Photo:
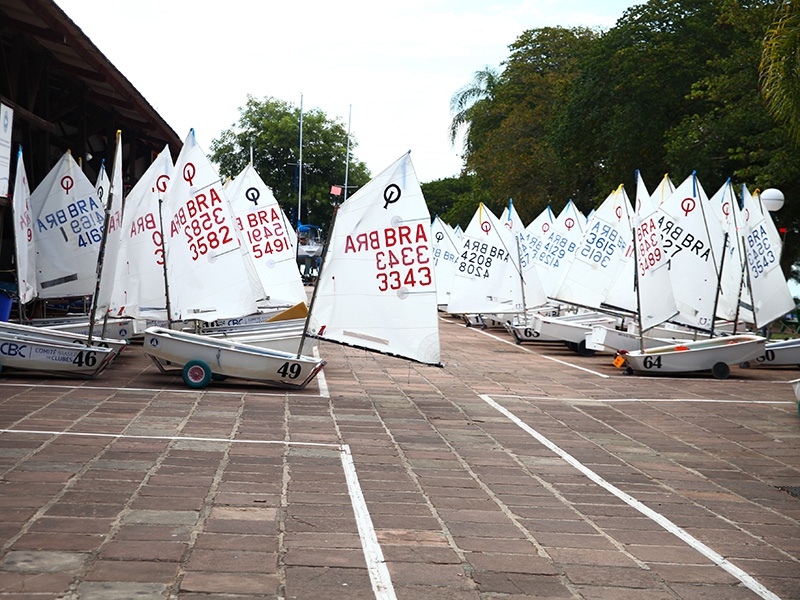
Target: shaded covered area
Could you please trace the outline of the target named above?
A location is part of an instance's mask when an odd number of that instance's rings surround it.
[[[95,182],[104,158],[111,169],[116,131],[121,129],[123,142],[123,171],[126,189],[134,184],[165,145],[169,145],[173,157],[179,153],[182,141],[153,107],[102,53],[70,18],[51,0],[0,0],[0,101],[14,110],[12,137],[11,182],[16,168],[16,151],[21,143],[28,178],[32,189],[43,179],[65,151],[71,151],[89,179]],[[10,198],[0,196],[1,235],[0,266],[3,281],[13,281],[13,229],[10,225]]]

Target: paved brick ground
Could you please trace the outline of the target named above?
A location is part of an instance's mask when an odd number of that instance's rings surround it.
[[[329,344],[320,345],[329,396],[322,396],[316,383],[303,392],[283,392],[228,380],[198,392],[157,371],[134,345],[95,381],[75,381],[12,373],[0,375],[0,429],[0,458],[0,598],[104,599],[221,598],[476,600],[542,597],[623,600],[800,598],[800,500],[780,488],[800,486],[800,421],[789,380],[800,376],[795,369],[735,368],[724,382],[700,374],[676,379],[623,376],[607,355],[580,357],[558,344],[516,346],[503,330],[480,331],[444,317],[440,328],[445,368],[439,369]],[[358,487],[354,492],[345,467],[351,455]]]

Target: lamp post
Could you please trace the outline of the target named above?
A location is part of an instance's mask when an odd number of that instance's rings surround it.
[[[770,212],[776,212],[783,207],[785,199],[783,192],[775,188],[769,188],[760,193],[760,197],[766,209]]]
[[[763,205],[770,213],[774,213],[778,211],[784,206],[785,196],[781,190],[774,188],[769,188],[760,193],[761,200]],[[781,239],[783,245],[785,245],[785,241],[787,229],[785,227],[781,227],[778,232],[782,234]]]

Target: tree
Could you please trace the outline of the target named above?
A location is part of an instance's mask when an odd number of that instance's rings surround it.
[[[466,126],[464,155],[466,172],[475,174],[473,194],[499,214],[512,197],[523,219],[532,219],[547,205],[553,203],[563,206],[569,198],[563,176],[567,171],[561,168],[560,159],[551,144],[551,136],[563,95],[572,76],[572,67],[580,47],[596,35],[591,30],[583,28],[570,29],[552,27],[525,31],[511,46],[512,53],[500,75],[489,69],[476,73],[473,83],[456,93],[451,101],[451,110],[454,114],[451,129],[451,141],[460,127]]]
[[[292,104],[270,97],[260,101],[248,95],[245,107],[239,109],[240,117],[236,126],[222,132],[219,138],[211,142],[211,160],[218,164],[222,177],[235,177],[249,161],[252,147],[253,166],[275,195],[287,214],[296,216],[298,200],[297,166],[299,161],[299,132],[300,110]],[[347,150],[347,130],[339,120],[331,120],[319,108],[303,112],[303,135],[301,221],[326,227],[330,222],[334,204],[338,199],[330,194],[331,185],[344,185]],[[358,146],[351,134],[350,141],[351,154],[347,186],[354,186],[348,193],[369,181],[370,175],[366,165],[353,157],[352,150]]]
[[[464,145],[465,150],[469,149],[472,140],[469,133],[472,124],[479,119],[481,106],[490,105],[493,98],[494,91],[500,80],[499,71],[487,65],[484,69],[475,73],[471,83],[463,87],[452,96],[450,106],[452,117],[450,128],[450,143],[454,145],[460,131],[465,130]]]
[[[780,4],[774,20],[765,36],[760,67],[760,78],[761,88],[770,111],[776,119],[786,124],[795,142],[800,142],[800,5],[790,0],[783,0]]]

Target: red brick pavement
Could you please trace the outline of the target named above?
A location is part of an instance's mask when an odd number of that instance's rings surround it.
[[[303,392],[285,392],[230,380],[196,392],[176,378],[160,374],[134,345],[95,381],[77,381],[6,372],[0,376],[0,429],[83,434],[0,433],[0,598],[181,598],[289,598],[512,599],[532,597],[647,600],[800,597],[800,500],[779,488],[800,486],[800,420],[789,381],[799,376],[797,369],[733,368],[730,380],[719,381],[702,374],[679,378],[624,377],[607,355],[580,357],[558,344],[516,346],[503,330],[480,331],[444,317],[441,322],[443,370],[329,344],[320,345],[329,397],[321,396],[316,382]],[[568,463],[565,455],[689,535],[681,539]],[[342,443],[349,448],[365,505],[355,512],[343,462]],[[751,588],[697,549],[700,542],[729,561],[757,585]],[[494,401],[561,451],[561,456],[489,403]],[[365,512],[374,530],[374,545],[358,534]],[[385,561],[375,562],[376,547]]]

